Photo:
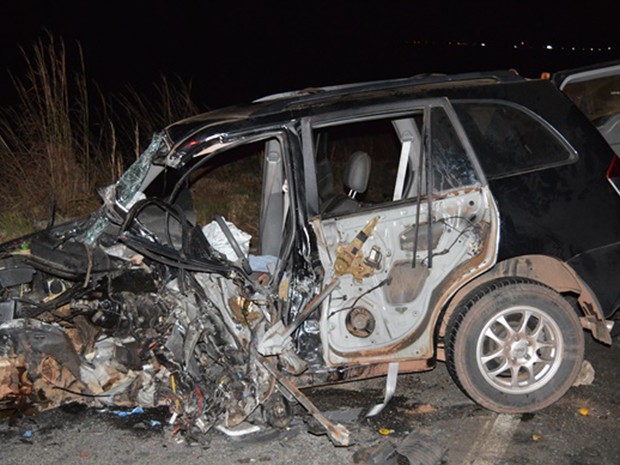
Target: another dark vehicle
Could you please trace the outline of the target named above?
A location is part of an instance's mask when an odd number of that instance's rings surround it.
[[[447,76],[433,76],[314,89],[266,97],[250,105],[214,111],[166,127],[138,160],[103,196],[105,205],[92,216],[2,245],[0,324],[0,395],[10,402],[29,399],[50,407],[76,398],[91,404],[169,405],[179,429],[206,431],[215,426],[226,432],[249,419],[256,424],[259,405],[268,423],[281,426],[288,422],[290,401],[297,400],[322,423],[335,443],[348,444],[347,430],[326,420],[298,388],[385,375],[391,393],[398,373],[431,370],[438,360],[445,361],[455,382],[476,402],[498,412],[518,413],[542,409],[560,398],[573,384],[582,367],[585,327],[599,340],[610,344],[611,318],[620,305],[620,201],[611,179],[618,173],[619,160],[585,115],[550,81],[525,79],[508,72]]]
[[[599,130],[615,152],[620,154],[620,61],[603,63],[570,70],[561,71],[553,75],[552,80],[584,113]]]

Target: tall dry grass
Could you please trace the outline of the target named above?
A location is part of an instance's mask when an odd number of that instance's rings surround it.
[[[191,99],[192,89],[191,82],[185,82],[177,77],[169,78],[161,74],[158,82],[154,83],[151,91],[146,94],[130,87],[116,97],[117,116],[128,123],[120,126],[121,136],[124,140],[133,141],[134,152],[138,155],[144,150],[150,141],[152,134],[174,121],[199,113],[200,107]]]
[[[25,77],[13,79],[19,98],[17,106],[4,111],[0,121],[0,146],[3,178],[0,189],[5,202],[4,208],[18,209],[31,208],[42,204],[48,195],[53,192],[61,212],[76,211],[76,202],[88,197],[98,177],[96,155],[91,146],[89,126],[90,122],[88,87],[85,78],[82,49],[78,47],[77,70],[71,77],[68,72],[67,56],[64,43],[49,36],[49,42],[40,41],[35,44],[31,56],[22,50],[26,64]]]
[[[146,145],[153,133],[170,123],[198,112],[198,106],[191,100],[191,87],[178,79],[171,81],[164,77],[154,84],[150,99],[131,88],[118,95],[105,95],[95,84],[88,81],[82,48],[78,43],[69,51],[62,39],[48,35],[33,45],[31,50],[21,49],[27,68],[24,75],[12,78],[20,101],[16,106],[0,109],[0,199],[0,217],[25,216],[32,220],[44,220],[49,208],[50,199],[54,197],[59,215],[65,218],[78,216],[95,208],[98,203],[96,188],[112,182]],[[0,220],[0,239],[7,237]]]

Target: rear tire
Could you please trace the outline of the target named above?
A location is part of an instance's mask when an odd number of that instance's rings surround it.
[[[446,334],[446,359],[449,372],[456,383],[472,400],[493,411],[512,414],[535,411],[547,407],[562,397],[575,381],[582,365],[584,350],[584,337],[580,322],[572,306],[557,292],[538,283],[522,279],[503,279],[483,286],[458,307],[449,322]]]

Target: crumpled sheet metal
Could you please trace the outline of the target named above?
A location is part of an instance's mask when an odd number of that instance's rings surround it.
[[[128,370],[114,360],[116,343],[113,338],[103,339],[94,343],[84,339],[93,337],[93,333],[85,335],[72,327],[73,340],[62,327],[35,320],[22,319],[0,325],[0,402],[12,404],[31,404],[39,410],[53,408],[68,402],[77,401],[90,405],[106,405],[129,406],[139,404],[145,407],[161,405],[155,394],[155,386],[168,378],[168,372],[162,367],[146,366],[142,371]],[[94,348],[89,357],[82,357],[75,348],[83,349]]]
[[[30,368],[40,364],[43,358],[47,356],[53,356],[76,377],[79,377],[80,359],[70,339],[60,327],[32,319],[18,319],[0,325],[0,354],[7,355],[23,355],[27,361]]]
[[[349,445],[349,432],[343,425],[331,423],[274,365],[275,360],[267,360],[249,347],[252,332],[248,326],[262,322],[251,317],[255,312],[267,317],[260,301],[236,302],[238,308],[230,304],[238,288],[229,280],[200,274],[195,278],[209,298],[185,290],[184,294],[172,281],[157,292],[141,297],[117,293],[116,298],[122,300],[123,318],[118,320],[114,327],[97,327],[87,317],[90,307],[77,306],[77,310],[61,307],[54,312],[47,312],[34,319],[17,319],[0,325],[0,378],[2,385],[0,408],[27,406],[41,411],[75,401],[90,406],[152,407],[167,406],[172,414],[170,422],[173,434],[184,432],[193,437],[223,423],[227,429],[241,424],[277,391],[300,402],[326,429],[333,442],[339,445]]]
[[[12,357],[0,357],[0,399],[17,399],[29,395],[32,391],[32,386],[23,376],[26,371],[26,359],[22,356],[14,356]]]
[[[71,395],[69,391],[84,392],[86,388],[80,380],[80,359],[70,339],[59,327],[36,320],[14,320],[0,326],[0,400],[7,400],[22,403],[36,402],[40,409],[49,408],[60,405]]]

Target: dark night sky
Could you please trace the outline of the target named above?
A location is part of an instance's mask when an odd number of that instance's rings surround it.
[[[278,2],[268,1],[189,2],[154,0],[137,2],[5,0],[0,18],[0,97],[5,104],[13,99],[8,69],[18,77],[22,68],[19,46],[27,48],[47,30],[56,36],[62,36],[69,46],[79,40],[85,52],[87,75],[106,90],[113,91],[129,84],[138,89],[145,88],[162,73],[192,80],[197,99],[209,107],[245,101],[268,93],[305,87],[375,79],[401,77],[426,72],[462,72],[514,67],[526,76],[620,58],[620,1],[581,1],[576,6],[567,0],[559,4],[541,1],[385,1],[381,2],[335,1]],[[447,47],[447,41],[485,42],[487,47]],[[595,47],[597,51],[561,51],[560,46]],[[514,50],[512,44],[523,41],[534,48]],[[416,40],[428,41],[435,45],[414,46]],[[543,50],[544,44],[553,44],[554,50]]]

